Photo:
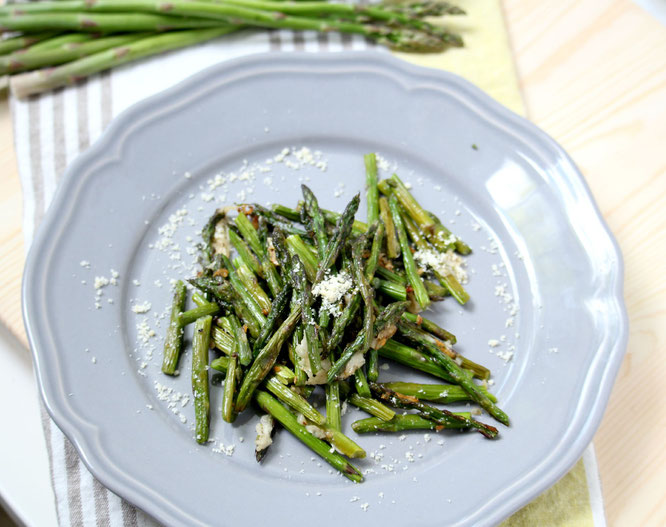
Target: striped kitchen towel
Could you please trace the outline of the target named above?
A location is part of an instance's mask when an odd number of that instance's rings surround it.
[[[24,197],[24,236],[28,247],[68,164],[98,138],[114,117],[132,104],[164,89],[213,64],[256,52],[298,50],[320,52],[367,49],[373,45],[356,36],[285,31],[259,32],[248,31],[195,47],[174,52],[96,76],[78,85],[22,101],[11,100],[17,156]],[[410,61],[451,70],[467,78],[519,113],[523,108],[498,0],[479,0],[468,7],[469,21],[457,22],[466,39],[467,47],[435,57],[405,57]],[[105,488],[88,472],[71,444],[44,411],[43,420],[59,523],[63,526],[121,526],[154,525],[154,521]],[[554,487],[507,521],[505,525],[561,525],[604,526],[603,509],[593,449],[589,447],[582,461]],[[466,32],[466,23],[474,24],[474,31]],[[489,63],[494,65],[493,69],[481,67]]]

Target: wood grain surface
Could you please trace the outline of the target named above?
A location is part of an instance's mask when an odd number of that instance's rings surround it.
[[[666,287],[666,108],[666,29],[629,0],[564,0],[556,3],[533,0],[505,0],[504,9],[529,117],[565,147],[583,172],[601,211],[623,250],[625,266],[625,296],[630,318],[630,345],[600,429],[595,437],[608,522],[612,526],[666,526],[666,451],[663,447],[666,430],[666,363],[660,355],[666,345]],[[21,199],[7,98],[0,101],[0,320],[25,344],[20,312],[20,287],[24,253],[21,229]]]

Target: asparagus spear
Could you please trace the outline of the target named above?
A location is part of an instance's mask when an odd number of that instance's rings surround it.
[[[329,427],[339,431],[341,430],[341,417],[340,394],[339,384],[338,381],[333,381],[332,383],[326,384],[325,388],[326,396],[326,423]]]
[[[468,394],[472,400],[478,404],[492,416],[504,425],[509,426],[509,419],[507,415],[488,398],[456,362],[447,355],[441,352],[439,348],[431,343],[423,342],[422,346],[447,372],[454,381],[454,383],[460,385]]]
[[[256,402],[263,410],[271,415],[277,420],[290,432],[298,439],[320,456],[332,466],[354,482],[360,483],[363,479],[361,472],[350,463],[342,456],[335,452],[331,452],[329,446],[306,430],[286,408],[266,392],[258,390],[255,395]]]
[[[259,328],[263,326],[266,321],[263,311],[241,281],[236,270],[229,259],[224,255],[220,255],[229,274],[229,281],[240,302],[245,306],[257,324]]]
[[[256,276],[246,264],[241,259],[236,259],[234,262],[238,277],[246,288],[252,297],[261,309],[264,315],[268,315],[271,308],[271,300],[268,295],[259,284]]]
[[[366,264],[365,274],[366,278],[369,282],[373,279],[377,268],[382,248],[384,237],[384,225],[381,223],[376,224],[376,229],[373,238],[370,255]],[[372,228],[372,225],[369,229],[369,232]]]
[[[317,259],[310,251],[305,243],[299,235],[290,235],[286,240],[289,251],[293,255],[298,256],[303,265],[305,274],[310,282],[314,282],[316,280],[317,270]]]
[[[404,267],[409,283],[413,290],[416,299],[422,309],[426,308],[431,303],[424,285],[418,273],[412,254],[410,250],[406,232],[401,218],[398,206],[398,201],[394,193],[389,199],[389,207],[401,248]]]
[[[400,256],[401,249],[390,212],[387,198],[381,196],[378,201],[381,219],[385,227],[387,250],[387,254],[389,258],[394,259]]]
[[[378,181],[377,170],[377,164],[376,155],[373,153],[368,153],[364,157],[366,172],[367,202],[367,222],[369,226],[379,219],[378,201],[379,198],[377,185]]]
[[[236,385],[236,373],[238,365],[238,357],[235,352],[228,359],[222,402],[222,416],[225,421],[230,423],[234,421],[236,416],[234,410],[234,405],[233,401]]]
[[[415,414],[397,415],[390,421],[385,421],[377,417],[366,418],[352,423],[352,429],[359,434],[375,432],[395,432],[413,430],[431,430],[438,431],[444,429],[455,429],[464,428],[463,424],[459,422],[452,422],[445,424],[438,423]]]
[[[164,348],[162,369],[163,373],[170,375],[174,375],[176,371],[182,348],[183,328],[179,321],[179,317],[184,308],[186,300],[186,287],[182,281],[178,280],[175,285],[169,325],[165,339]]]
[[[361,235],[352,245],[352,257],[351,266],[354,279],[359,290],[364,303],[364,313],[363,322],[364,342],[360,351],[365,353],[370,346],[373,336],[374,313],[373,312],[373,292],[366,278],[363,267],[362,258],[362,251],[365,244],[365,238]]]
[[[383,336],[386,332],[390,333],[395,331],[395,326],[406,306],[403,302],[396,302],[385,307],[377,318],[374,327],[374,331],[377,336],[377,342],[372,343],[373,348],[378,349],[385,344]],[[333,363],[327,374],[327,382],[332,382],[355,353],[362,349],[365,341],[365,333],[363,329],[358,335],[354,341],[347,345],[340,357]]]
[[[36,43],[52,38],[57,33],[53,32],[45,32],[41,33],[24,35],[20,35],[2,40],[0,40],[0,55],[4,55],[10,53],[32,46]]]
[[[89,41],[97,37],[98,36],[90,33],[66,33],[64,34],[52,33],[51,36],[32,45],[29,48],[30,53],[40,51],[44,51],[71,44],[81,43]],[[27,52],[28,48],[24,51]]]
[[[265,244],[262,243],[256,230],[243,212],[239,212],[238,216],[235,219],[235,223],[244,239],[258,257],[262,272],[267,282],[273,296],[277,295],[282,286],[282,282],[275,267],[268,257],[267,252],[265,248]]]
[[[229,236],[232,246],[236,249],[240,257],[253,272],[263,278],[263,272],[260,263],[249,247],[237,233],[233,229],[229,229]]]
[[[364,458],[367,454],[360,446],[343,433],[336,429],[327,425],[318,426],[306,420],[303,416],[298,416],[299,422],[305,426],[308,431],[310,431],[318,437],[328,442],[340,453],[351,458]]]
[[[237,398],[236,407],[237,413],[243,411],[250,401],[252,395],[257,387],[264,379],[275,363],[282,347],[286,340],[292,332],[298,321],[301,317],[301,306],[294,306],[290,314],[272,336],[268,342],[255,358],[242,383]]]
[[[10,79],[10,87],[13,94],[19,98],[25,97],[64,86],[73,84],[83,78],[137,59],[210,40],[237,30],[239,26],[215,24],[217,27],[161,34],[147,37],[125,45],[108,49],[48,70],[39,70],[14,76]],[[209,21],[199,19],[195,21],[152,15],[137,14],[127,15],[105,15],[95,15],[95,17],[116,17],[116,27],[109,24],[103,26],[97,25],[88,26],[84,29],[99,31],[137,31],[164,30],[168,29],[167,22],[178,27],[200,27],[210,25]],[[145,23],[141,29],[133,29],[127,25],[137,17]],[[6,25],[6,20],[0,17],[0,28]],[[152,21],[152,26],[147,23],[146,16]],[[89,15],[80,17],[84,20],[89,20]],[[50,20],[55,15],[48,15]]]
[[[456,353],[447,343],[440,340],[428,333],[422,330],[416,325],[403,319],[398,325],[399,330],[404,336],[418,344],[423,345],[434,345],[440,352],[457,361],[462,368],[472,371],[475,376],[482,379],[488,379],[490,376],[490,372],[487,368],[472,361]]]
[[[437,270],[433,269],[433,273],[443,287],[445,287],[452,296],[463,306],[470,298],[468,294],[457,279],[452,273],[448,273],[445,275],[440,274]]]
[[[230,314],[226,319],[228,320],[231,327],[232,333],[231,333],[234,338],[236,345],[236,352],[241,365],[248,366],[252,360],[252,354],[246,334],[235,314]]]
[[[390,421],[396,414],[395,412],[378,401],[369,397],[363,397],[357,394],[353,394],[348,398],[348,402],[372,415],[377,417],[384,421]]]
[[[302,323],[305,329],[305,336],[307,344],[309,363],[310,361],[311,374],[316,375],[321,367],[321,349],[317,327],[315,323],[313,310],[311,304],[311,291],[308,283],[304,278],[304,268],[300,259],[297,255],[292,258],[292,268],[293,272],[292,276],[294,291],[298,293],[300,298]]]
[[[114,47],[122,46],[146,37],[147,33],[118,35],[94,39],[84,42],[68,43],[58,47],[41,50],[28,49],[0,57],[0,74],[8,74],[31,70],[42,67],[62,64],[98,52]]]
[[[391,390],[382,385],[372,383],[370,387],[373,393],[381,399],[387,402],[397,408],[417,410],[419,415],[443,425],[456,422],[462,424],[464,428],[474,428],[485,437],[491,439],[495,438],[498,434],[497,429],[489,425],[477,421],[471,418],[465,418],[443,409],[439,409],[421,402],[416,398],[412,396],[407,396]]]
[[[362,366],[360,367],[354,372],[354,376],[356,392],[361,396],[367,398],[371,397],[371,393],[369,385]]]
[[[220,26],[219,22],[194,17],[190,18],[168,16],[160,14],[152,14],[132,12],[128,13],[90,13],[72,12],[24,14],[20,8],[11,8],[0,15],[0,31],[42,32],[48,30],[65,30],[98,33],[128,32],[165,31],[176,29],[209,28]]]
[[[380,279],[376,277],[372,281],[372,286],[379,292],[395,300],[401,301],[405,301],[407,298],[407,291],[405,286],[392,282]],[[426,294],[427,297],[427,291]]]
[[[317,200],[313,192],[305,185],[301,185],[302,191],[304,198],[304,209],[305,211],[311,219],[314,236],[320,260],[324,260],[326,256],[326,250],[328,242],[325,225],[325,220],[321,211]]]
[[[191,309],[178,314],[178,322],[182,328],[194,322],[198,319],[204,316],[217,314],[220,310],[220,307],[216,304],[211,302],[207,302]]]
[[[432,375],[450,383],[455,383],[454,378],[434,359],[416,350],[391,339],[379,350],[379,355],[385,358],[391,359],[404,365]]]
[[[287,305],[291,294],[291,290],[290,286],[285,286],[274,299],[264,325],[262,326],[261,331],[253,346],[253,354],[255,357],[268,340],[270,337],[279,319],[282,315]]]
[[[326,271],[332,266],[351,232],[353,221],[360,202],[360,197],[357,193],[347,205],[337,221],[335,227],[333,236],[329,241],[327,245],[324,258],[320,262],[314,282],[317,283],[322,280]]]
[[[210,337],[212,320],[212,316],[207,316],[199,319],[195,322],[193,342],[192,345],[192,387],[194,399],[195,417],[195,436],[198,443],[204,444],[208,441],[209,431],[210,408],[208,374],[208,362]]]
[[[425,384],[402,382],[381,383],[381,385],[389,389],[407,396],[412,396],[422,400],[446,404],[469,401],[472,399],[469,396],[461,387],[456,385],[432,384]],[[479,390],[483,391],[490,400],[496,403],[497,399],[481,385]]]
[[[267,378],[264,384],[265,388],[281,401],[289,406],[299,413],[303,414],[306,418],[318,425],[322,425],[326,423],[327,419],[303,397],[280,382],[275,375]]]
[[[436,323],[420,315],[413,314],[405,311],[403,318],[417,325],[442,340],[448,341],[452,344],[456,344],[457,340],[455,336],[451,333],[437,325]]]
[[[219,327],[213,327],[211,337],[216,348],[218,349],[227,355],[230,355],[234,352],[235,346],[234,338],[221,328]]]

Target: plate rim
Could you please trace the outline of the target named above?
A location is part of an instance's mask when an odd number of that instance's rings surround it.
[[[93,447],[95,439],[87,436],[64,392],[60,393],[49,381],[49,370],[43,363],[48,361],[48,353],[41,334],[46,318],[38,314],[33,316],[36,294],[35,278],[40,275],[39,256],[49,244],[50,234],[58,223],[66,220],[76,206],[75,200],[66,200],[90,178],[76,178],[76,174],[92,162],[113,155],[122,139],[123,133],[134,122],[158,112],[168,112],[171,105],[163,103],[199,97],[207,92],[206,79],[232,80],[234,70],[249,68],[253,75],[266,71],[283,70],[307,63],[315,63],[319,67],[348,69],[373,63],[374,71],[397,75],[405,82],[429,79],[433,84],[455,89],[473,111],[487,121],[486,111],[525,143],[537,146],[556,156],[562,163],[559,172],[566,175],[570,193],[590,210],[609,241],[615,264],[610,270],[609,279],[600,296],[607,301],[615,303],[617,320],[616,335],[605,351],[608,361],[598,374],[598,391],[585,408],[588,415],[575,438],[568,446],[566,453],[546,467],[540,465],[518,481],[519,485],[508,498],[497,504],[489,514],[481,519],[470,516],[459,525],[481,522],[491,524],[498,523],[526,504],[555,483],[576,463],[598,429],[625,352],[628,339],[628,321],[623,293],[624,267],[621,250],[600,211],[583,176],[565,150],[553,139],[531,122],[503,106],[470,82],[453,73],[410,64],[389,54],[375,51],[345,51],[328,54],[318,54],[294,51],[277,54],[269,52],[255,53],[213,65],[165,90],[132,105],[115,117],[97,141],[69,165],[42,222],[38,228],[26,259],[22,287],[22,312],[41,397],[50,416],[71,442],[89,471],[105,486],[159,521],[167,524],[178,518],[182,521],[192,520],[186,512],[174,507],[169,510],[156,504],[141,492],[141,483],[114,467],[113,461]],[[166,110],[155,110],[166,105]]]

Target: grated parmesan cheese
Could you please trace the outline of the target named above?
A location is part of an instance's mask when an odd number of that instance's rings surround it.
[[[271,445],[273,441],[271,435],[274,425],[274,419],[269,415],[265,414],[260,419],[255,428],[257,435],[255,441],[255,447],[257,451],[261,451],[267,448]]]
[[[151,308],[152,306],[150,302],[144,302],[140,304],[139,303],[135,303],[131,308],[134,313],[139,314],[144,314],[148,312]]]
[[[331,366],[331,361],[327,358],[321,361],[321,367],[315,376],[312,372],[307,346],[307,341],[305,336],[298,345],[294,349],[295,352],[300,359],[302,371],[305,371],[308,377],[306,384],[311,385],[315,385],[326,384],[327,380],[327,373]]]
[[[347,292],[349,292],[353,285],[352,277],[345,271],[329,276],[315,286],[312,290],[313,297],[321,296],[322,300],[322,304],[321,308],[335,316],[339,316],[341,313],[339,302]]]
[[[453,250],[449,250],[443,253],[430,249],[422,249],[414,253],[414,259],[423,267],[430,267],[443,275],[452,274],[462,285],[468,282],[468,275],[465,268],[466,262],[460,255],[456,254]]]

